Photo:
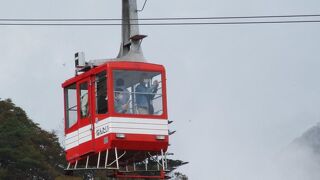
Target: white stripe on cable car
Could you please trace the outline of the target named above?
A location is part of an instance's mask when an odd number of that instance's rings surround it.
[[[167,120],[149,119],[141,119],[129,118],[115,117],[111,117],[109,118],[108,118],[101,120],[96,123],[95,122],[95,127],[98,127],[107,123],[107,122],[122,123],[128,123],[135,124],[133,123],[142,124],[151,124],[162,125],[166,125],[168,124]]]
[[[160,135],[168,135],[168,122],[167,120],[159,119],[145,119],[131,118],[115,117],[111,117],[98,121],[95,125],[95,137],[98,138],[107,134],[112,133],[122,133],[139,134]]]
[[[136,134],[140,134],[157,135],[168,135],[168,130],[160,130],[152,129],[154,130],[145,129],[141,129],[125,128],[110,128],[110,132],[109,132],[105,134],[114,133],[119,133]]]
[[[150,119],[127,118],[117,117],[110,117],[105,119],[101,120],[94,124],[95,128],[95,139],[105,135],[112,133],[120,133],[137,134],[160,135],[168,135],[168,120]],[[65,143],[65,150],[67,150],[77,146],[88,141],[92,140],[91,131],[92,125],[87,125],[71,133],[66,134]]]
[[[122,123],[110,122],[106,122],[106,123],[95,128],[96,130],[104,127],[108,126],[108,128],[112,128],[115,127],[120,128],[124,128],[141,129],[146,129],[153,130],[151,129],[160,130],[168,130],[168,125],[164,125],[150,124],[146,124],[130,123]]]
[[[92,130],[91,129],[91,125],[86,125],[88,126],[85,126],[79,129],[79,133],[83,133],[84,132]]]
[[[86,142],[92,140],[92,135],[90,132],[90,135],[85,136],[81,138],[79,138],[79,144],[85,143]]]
[[[111,122],[107,122],[103,124],[95,128],[97,129],[101,127],[105,127],[103,126],[108,125],[110,129],[111,128],[113,127],[122,128],[128,128],[145,129],[153,129],[166,130],[168,129],[168,125],[154,124],[149,124],[133,123],[125,123]]]
[[[68,144],[65,145],[65,150],[66,150],[70,149],[79,145],[78,140],[72,143]]]
[[[70,137],[66,136],[65,141],[65,145],[67,145],[76,142],[74,141],[78,141],[78,134],[77,133],[79,132],[77,131],[75,131],[75,135],[76,133],[77,135],[72,137]]]
[[[78,131],[76,131],[66,134],[65,138],[66,140],[71,139],[78,136]]]
[[[81,128],[80,129],[73,132],[67,134],[65,138],[66,141],[68,141],[68,140],[72,142],[73,141],[72,139],[76,138],[83,133],[88,134],[86,133],[91,132],[91,125],[86,125],[88,126],[85,126]]]
[[[83,143],[92,139],[92,136],[91,125],[88,125],[81,128],[80,129],[66,135],[65,142],[66,150],[68,146],[69,148],[69,149],[73,147],[77,146],[82,143]],[[74,142],[76,142],[77,140],[78,144]]]
[[[91,130],[81,133],[79,133],[79,137],[78,135],[79,139],[80,139],[87,136],[92,136],[92,131]]]

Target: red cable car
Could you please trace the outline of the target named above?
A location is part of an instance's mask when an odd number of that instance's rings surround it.
[[[62,85],[64,89],[65,97],[65,142],[66,156],[68,161],[74,161],[90,153],[97,153],[108,149],[112,149],[138,151],[166,151],[168,144],[168,128],[166,98],[165,68],[161,65],[137,62],[108,62],[98,67],[93,68],[82,74],[66,81]]]
[[[164,178],[163,170],[166,171],[165,153],[168,147],[168,136],[169,138],[166,87],[166,79],[165,68],[161,65],[154,64],[145,62],[140,46],[142,39],[147,36],[139,35],[137,23],[136,0],[129,1],[123,0],[123,6],[122,45],[118,58],[111,60],[104,60],[85,62],[83,53],[76,53],[76,76],[65,81],[62,85],[64,89],[65,115],[65,144],[66,158],[69,163],[67,170],[87,169],[90,167],[95,167],[95,169],[114,169],[119,170],[116,177],[121,177],[120,170],[121,166],[125,167],[128,172],[128,164],[133,163],[131,167],[135,170],[136,168],[134,163],[143,161],[148,157],[157,157],[158,168],[161,172],[158,178]],[[158,160],[158,156],[162,155],[162,159]]]

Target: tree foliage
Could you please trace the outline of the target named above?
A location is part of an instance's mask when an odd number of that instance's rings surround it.
[[[31,121],[26,115],[25,111],[13,104],[10,99],[0,101],[0,179],[53,179],[62,173],[65,162],[64,152],[59,143],[57,137],[54,132],[48,132],[41,129],[38,124]]]

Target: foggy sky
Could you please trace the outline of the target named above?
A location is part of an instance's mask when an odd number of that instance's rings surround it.
[[[174,157],[191,163],[180,170],[192,179],[221,179],[232,180],[250,178],[253,171],[258,172],[271,159],[296,137],[320,120],[320,87],[319,82],[320,24],[307,24],[228,25],[160,27],[145,26],[140,28],[142,34],[149,35],[142,44],[145,57],[151,62],[165,65],[167,71],[169,119],[175,121],[170,128],[178,131],[171,138],[170,152],[176,153]],[[87,59],[113,58],[117,55],[120,44],[120,27],[107,26],[103,27],[34,27],[18,26],[12,27],[0,26],[0,49],[1,55],[0,98],[12,98],[15,103],[26,110],[31,119],[47,130],[63,130],[63,100],[61,83],[74,75],[74,52],[84,51]],[[161,1],[149,1],[139,17],[177,17],[232,16],[303,14],[316,14],[320,12],[320,2],[316,0],[244,0],[240,1],[232,0],[219,1],[215,0],[190,1],[176,0],[163,0]],[[33,0],[25,1],[13,0],[7,1],[1,0],[0,5],[0,18],[121,18],[121,0],[67,0]],[[140,0],[139,5],[144,3]]]

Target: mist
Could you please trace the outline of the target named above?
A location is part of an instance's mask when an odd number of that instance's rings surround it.
[[[263,179],[274,180],[319,179],[318,153],[305,144],[292,145],[292,142],[320,120],[320,86],[319,82],[320,72],[319,24],[306,24],[211,26],[158,26],[141,26],[141,33],[149,36],[142,43],[143,52],[148,62],[165,65],[167,72],[167,84],[169,120],[174,121],[169,128],[178,131],[170,137],[170,152],[174,153],[173,158],[191,162],[178,170],[189,176],[191,180],[205,179],[222,180],[258,180]],[[26,110],[31,119],[47,130],[57,129],[63,142],[63,93],[61,83],[74,75],[74,52],[85,51],[86,60],[112,58],[117,55],[121,39],[120,27],[101,26],[97,27],[32,27],[20,26],[10,27],[2,26],[0,30],[1,63],[0,94],[2,99],[11,98],[19,106]],[[161,17],[193,17],[301,14],[319,12],[320,1],[314,0],[300,1],[296,0],[222,1],[213,0],[193,1],[164,1],[149,1],[144,11],[140,13],[140,18]],[[13,0],[2,3],[0,14],[5,18],[119,18],[121,13],[119,0],[69,1],[46,1],[32,0],[24,2]]]

